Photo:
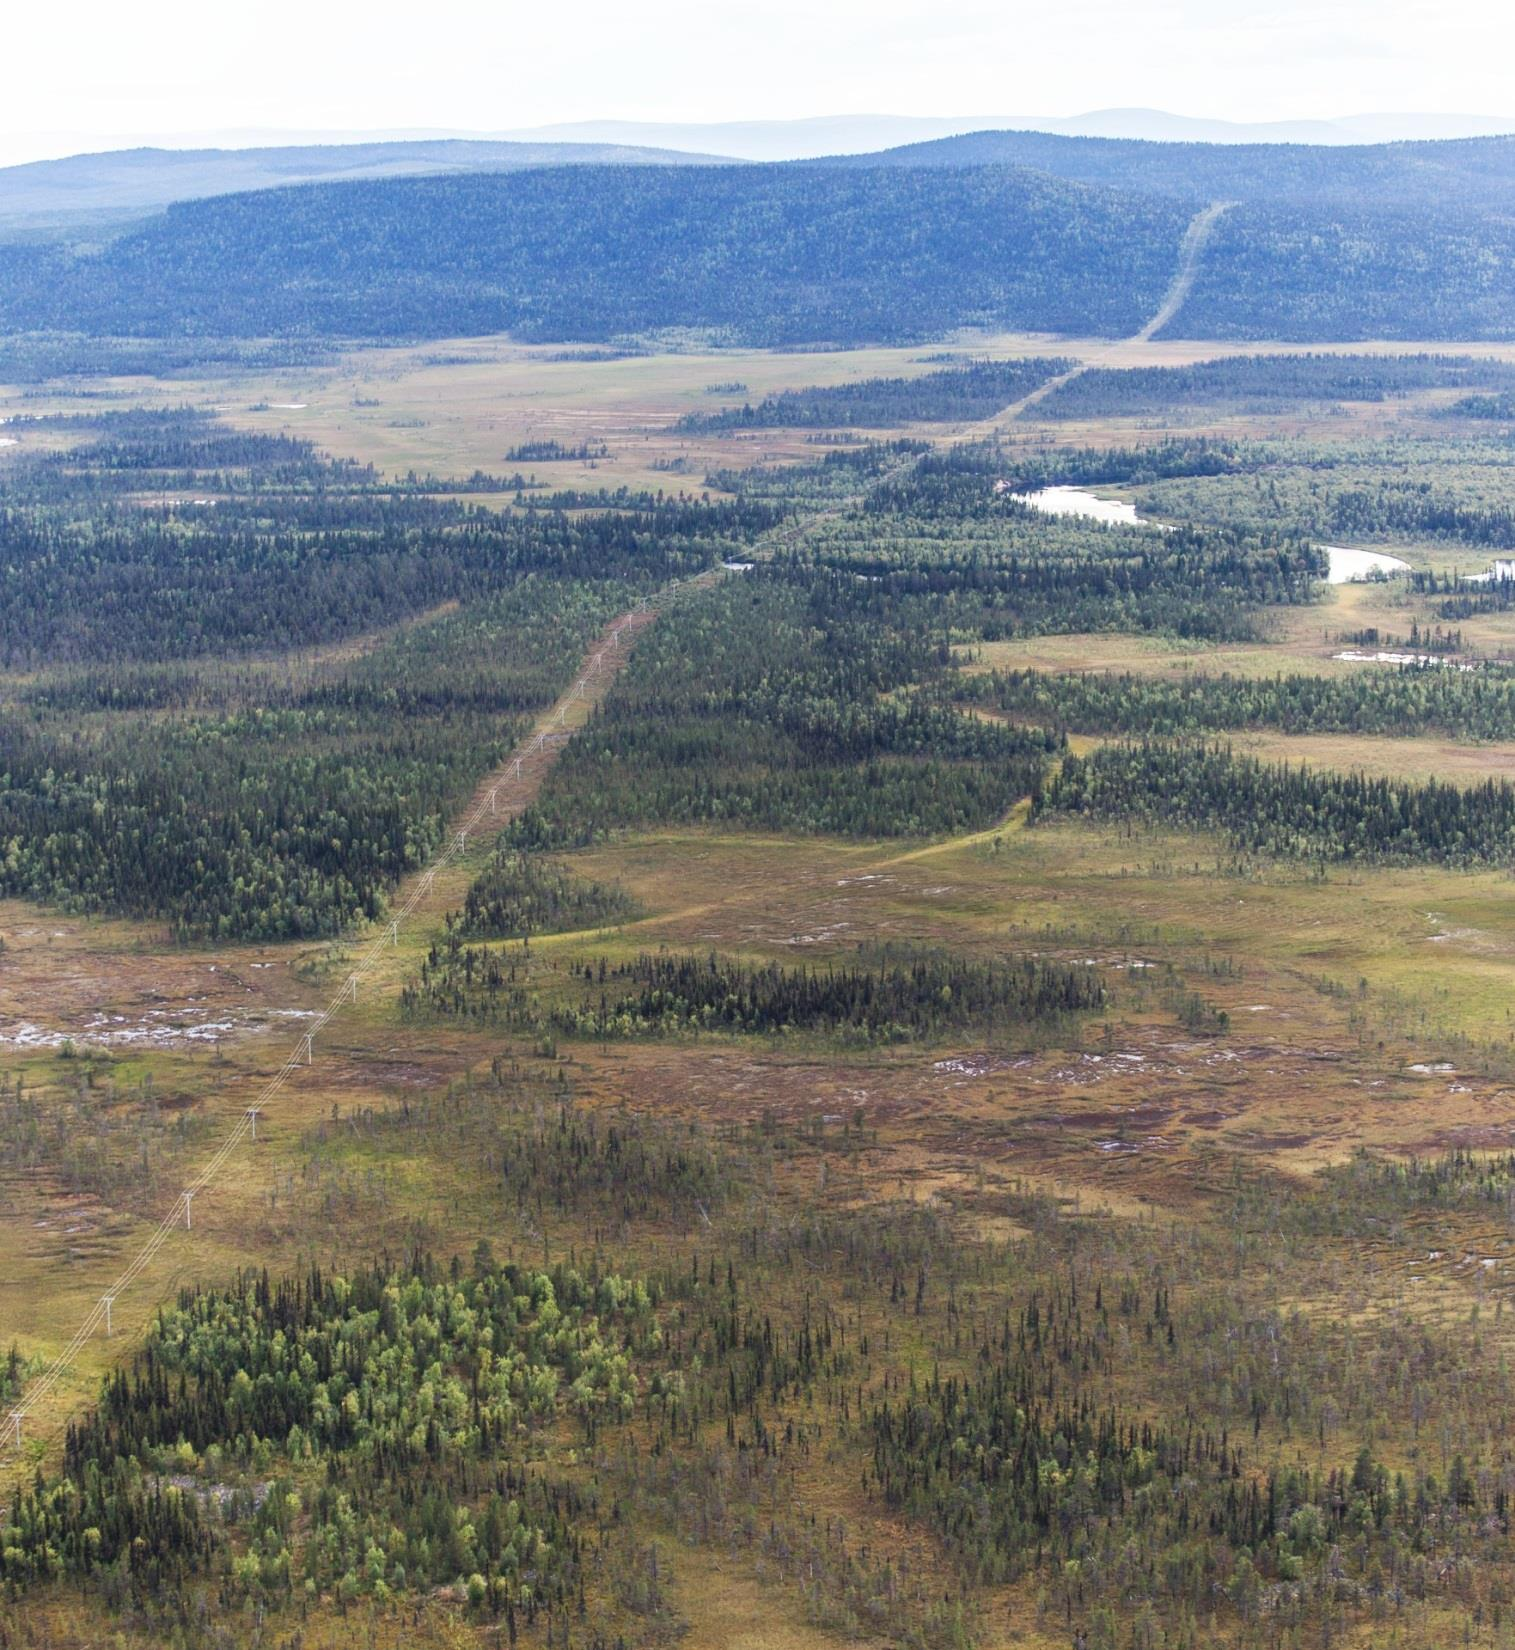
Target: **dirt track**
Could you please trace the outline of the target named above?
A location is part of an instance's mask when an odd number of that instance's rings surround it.
[[[1119,350],[1134,345],[1146,345],[1178,315],[1192,290],[1203,253],[1217,223],[1233,202],[1214,202],[1196,214],[1188,226],[1180,244],[1179,265],[1159,307],[1138,332],[1111,345],[1109,350],[1086,358],[1070,370],[1051,379],[968,432],[975,439],[991,436],[1059,389],[1091,369],[1114,364]]]

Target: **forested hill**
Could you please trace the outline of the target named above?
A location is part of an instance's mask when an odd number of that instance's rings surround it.
[[[1195,199],[1236,195],[1224,170],[1250,151],[1199,145],[1111,144],[1107,150],[1169,157],[1170,171],[1150,181],[1167,187],[1193,166],[1185,197],[1089,184],[1011,166],[594,166],[307,185],[181,203],[96,250],[0,244],[0,332],[131,338],[413,339],[502,332],[541,341],[694,333],[716,344],[787,345],[926,341],[964,326],[1082,336],[1131,334],[1160,306]],[[1515,337],[1515,212],[1495,207],[1464,205],[1450,185],[1439,205],[1405,204],[1365,186],[1357,205],[1322,197],[1332,168],[1414,171],[1406,157],[1455,151],[1484,157],[1493,179],[1505,139],[1341,151],[1267,147],[1300,165],[1298,196],[1241,201],[1223,216],[1200,261],[1193,290],[1165,331],[1182,336],[1320,341],[1371,338],[1490,339]]]
[[[1515,204],[1515,136],[1349,146],[1290,144],[1221,144],[1079,137],[1029,131],[984,131],[859,155],[831,157],[821,164],[842,169],[883,165],[934,169],[1005,165],[1033,169],[1094,186],[1170,196],[1195,203],[1221,199],[1243,202],[1342,203],[1358,208],[1463,206],[1478,209]]]
[[[528,339],[598,338],[668,328],[702,328],[747,343],[923,338],[963,325],[1109,334],[1132,332],[1157,305],[1172,274],[1188,212],[1182,205],[1103,191],[1002,167],[940,176],[911,169],[614,166],[305,186],[184,203],[92,255],[72,257],[60,249],[0,247],[0,330],[50,329],[117,335],[243,335],[440,336],[507,331]]]

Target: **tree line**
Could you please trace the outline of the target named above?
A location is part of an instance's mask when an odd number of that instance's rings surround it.
[[[433,946],[403,1001],[405,1011],[449,1014],[584,1037],[679,1036],[702,1031],[757,1036],[809,1031],[881,1044],[917,1040],[968,1027],[1014,1035],[1034,1026],[1043,1032],[1105,1006],[1105,987],[1096,969],[1026,958],[1011,962],[980,962],[935,952],[899,952],[886,947],[876,957],[812,967],[748,962],[718,955],[644,953],[625,963],[602,957],[575,964],[570,997],[543,997],[528,990],[517,958],[447,940]]]
[[[1296,858],[1341,861],[1439,863],[1457,866],[1502,865],[1515,861],[1515,786],[1493,779],[1466,788],[1437,781],[1415,784],[1239,756],[1226,747],[1198,743],[1145,741],[1107,745],[1086,756],[1067,756],[1033,804],[1037,817],[1060,813],[1112,820],[1134,820],[1166,828],[1222,831],[1239,849]]]
[[[1499,422],[1515,421],[1515,393],[1507,388],[1494,393],[1465,396],[1460,398],[1445,409],[1446,416],[1484,421]]]
[[[1147,483],[1137,502],[1165,520],[1220,524],[1261,532],[1308,535],[1334,543],[1394,546],[1428,539],[1478,547],[1507,548],[1515,544],[1515,514],[1507,490],[1507,454],[1494,446],[1423,441],[1322,446],[1293,443],[1273,443],[1246,450],[1244,459],[1224,473],[1177,475]]]
[[[756,405],[749,403],[711,413],[692,413],[679,420],[679,428],[701,432],[770,427],[883,429],[914,422],[954,422],[987,418],[1076,364],[1071,359],[1059,357],[1029,357],[1004,361],[976,360],[915,376],[875,377],[842,384],[779,391],[762,398]]]
[[[118,416],[106,435],[63,455],[10,462],[0,476],[0,539],[8,549],[0,584],[0,660],[17,669],[45,663],[178,658],[321,643],[392,623],[449,600],[477,600],[531,575],[627,581],[649,588],[737,554],[781,518],[765,505],[650,496],[633,511],[606,509],[571,516],[564,508],[505,513],[414,491],[377,489],[370,471],[323,459],[304,441],[227,430],[204,415],[171,411]],[[144,489],[204,490],[200,501],[141,498]],[[265,485],[225,489],[233,464],[238,475]]]
[[[1288,353],[1228,356],[1182,366],[1091,369],[1062,385],[1037,406],[1038,417],[1054,419],[1157,415],[1179,408],[1220,407],[1245,412],[1268,412],[1307,402],[1380,402],[1426,389],[1500,388],[1515,382],[1515,366],[1478,357],[1422,353],[1398,355]]]
[[[638,904],[621,888],[575,875],[561,865],[531,853],[501,846],[468,888],[461,910],[446,913],[445,926],[467,939],[524,939],[535,933],[549,933],[620,924],[641,914]]]
[[[1411,737],[1433,734],[1464,740],[1515,739],[1515,675],[1495,667],[1468,670],[1432,663],[1330,676],[1283,673],[1269,677],[1195,673],[1170,678],[1124,672],[1046,673],[1028,669],[965,675],[949,689],[959,701],[991,707],[1015,718],[1066,732],[1114,733],[1168,737],[1257,728],[1293,733],[1356,733],[1381,737]]]

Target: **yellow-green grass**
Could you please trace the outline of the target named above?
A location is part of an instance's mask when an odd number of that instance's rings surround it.
[[[1256,677],[1290,674],[1348,675],[1385,666],[1333,657],[1348,648],[1339,638],[1345,629],[1359,629],[1362,623],[1387,623],[1377,613],[1364,620],[1359,603],[1330,603],[1282,610],[1267,615],[1276,639],[1265,642],[1215,643],[1164,636],[1109,632],[1085,632],[976,643],[957,650],[964,672],[1036,670],[1052,673],[1102,671],[1170,677],[1224,673]]]
[[[1092,631],[1017,638],[961,645],[956,654],[964,671],[1035,669],[1050,672],[1111,671],[1174,677],[1186,674],[1222,673],[1259,677],[1281,674],[1342,675],[1397,668],[1370,658],[1342,659],[1340,653],[1374,651],[1344,638],[1375,626],[1384,638],[1378,648],[1406,650],[1412,622],[1462,631],[1464,653],[1474,658],[1503,659],[1515,657],[1515,612],[1480,615],[1465,621],[1439,621],[1430,602],[1410,600],[1396,581],[1322,587],[1321,600],[1307,605],[1266,609],[1258,616],[1263,641],[1213,642],[1154,634]]]
[[[926,850],[677,833],[599,849],[572,860],[585,874],[619,882],[655,914],[615,936],[567,936],[533,942],[546,954],[663,944],[722,949],[792,960],[845,956],[860,939],[940,944],[998,953],[1042,945],[1059,954],[1150,955],[1189,969],[1206,957],[1237,959],[1243,978],[1204,986],[1218,997],[1242,1006],[1287,992],[1294,1005],[1285,1019],[1290,1040],[1343,1036],[1350,1000],[1323,997],[1312,982],[1328,980],[1354,994],[1366,979],[1370,996],[1415,1005],[1401,1014],[1408,1043],[1419,1043],[1421,1010],[1430,1016],[1429,1043],[1445,1032],[1502,1044],[1511,1030],[1509,981],[1515,958],[1515,887],[1501,871],[1467,872],[1430,868],[1334,868],[1320,878],[1303,867],[1260,865],[1250,876],[1231,873],[1228,852],[1219,839],[1053,821]]]
[[[1417,784],[1436,780],[1470,787],[1490,780],[1515,781],[1515,742],[1470,742],[1430,736],[1406,738],[1349,733],[1301,734],[1249,729],[1204,734],[1206,740],[1227,745],[1236,752],[1272,762],[1283,762]],[[1067,735],[1069,750],[1081,756],[1125,736],[1072,733]],[[986,721],[1008,720],[997,712],[976,708],[972,713]]]
[[[698,488],[708,467],[814,456],[801,431],[754,432],[724,439],[676,434],[670,427],[682,415],[739,403],[778,390],[932,371],[938,347],[880,347],[817,353],[745,349],[652,353],[608,361],[550,359],[589,345],[524,345],[496,336],[401,347],[350,349],[328,366],[159,380],[137,377],[91,381],[87,399],[74,384],[0,388],[0,415],[192,402],[250,429],[282,429],[309,437],[332,454],[372,462],[390,476],[414,470],[450,478],[525,468],[553,486]],[[1278,353],[1294,346],[1183,341],[1136,344],[1015,334],[964,334],[948,349],[1000,359],[1050,353],[1117,366],[1180,364],[1234,354]],[[607,442],[612,452],[597,463],[505,464],[504,452],[524,441]],[[1330,409],[1306,410],[1278,433],[1362,435],[1361,419],[1404,415],[1399,403],[1385,403],[1340,419]],[[1032,428],[1026,438],[1036,443],[1130,440],[1130,420],[1100,420]],[[1424,344],[1312,345],[1328,352],[1414,353]],[[1505,345],[1446,343],[1437,348],[1507,360],[1514,353]],[[921,426],[915,433],[955,440],[956,426]],[[710,393],[711,384],[745,383],[741,392]],[[1258,433],[1241,419],[1235,433]]]
[[[1434,779],[1471,786],[1488,779],[1515,780],[1515,742],[1475,743],[1430,737],[1397,738],[1344,734],[1290,734],[1248,731],[1224,736],[1236,750],[1270,760],[1290,762],[1419,783]]]
[[[551,359],[577,346],[523,346],[498,337],[403,348],[354,350],[329,367],[162,382],[146,379],[110,380],[99,386],[113,405],[161,405],[165,399],[214,406],[225,419],[250,429],[283,430],[308,437],[333,455],[374,463],[388,476],[415,471],[463,479],[479,468],[495,474],[524,470],[552,487],[701,489],[707,467],[814,456],[803,431],[776,431],[725,439],[679,434],[670,427],[686,413],[715,411],[781,389],[837,384],[875,376],[910,376],[936,370],[921,348],[874,348],[823,353],[743,350],[635,355],[609,361]],[[505,452],[527,441],[610,444],[610,456],[586,462],[506,462]],[[98,407],[61,386],[48,393],[0,392],[0,414]],[[1009,358],[1057,351],[1046,337],[974,339],[962,352]],[[735,382],[748,386],[740,392],[711,393],[709,386]]]

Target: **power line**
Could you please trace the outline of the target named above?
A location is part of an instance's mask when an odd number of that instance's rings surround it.
[[[488,788],[463,822],[436,853],[388,924],[371,940],[336,994],[300,1037],[277,1070],[268,1078],[209,1160],[176,1197],[170,1209],[118,1278],[103,1292],[64,1348],[38,1378],[27,1385],[22,1399],[8,1413],[0,1449],[0,1470],[17,1463],[25,1442],[25,1423],[64,1378],[82,1347],[104,1323],[109,1331],[112,1304],[137,1280],[181,1222],[189,1230],[193,1198],[211,1185],[245,1137],[256,1137],[256,1117],[276,1098],[298,1068],[313,1062],[315,1040],[343,1006],[356,1001],[358,980],[373,970],[386,947],[398,944],[399,929],[431,890],[438,872],[465,853],[468,836],[496,811],[498,794],[507,784],[523,779],[522,758],[547,749],[546,730],[534,734],[485,784]],[[556,719],[561,726],[568,703],[586,696],[590,684],[602,674],[608,655],[620,656],[620,638],[632,623],[633,614],[622,614],[557,706]],[[635,614],[651,614],[687,587],[699,582],[699,577],[675,582],[639,602]],[[67,1421],[66,1415],[46,1436],[51,1440]]]

